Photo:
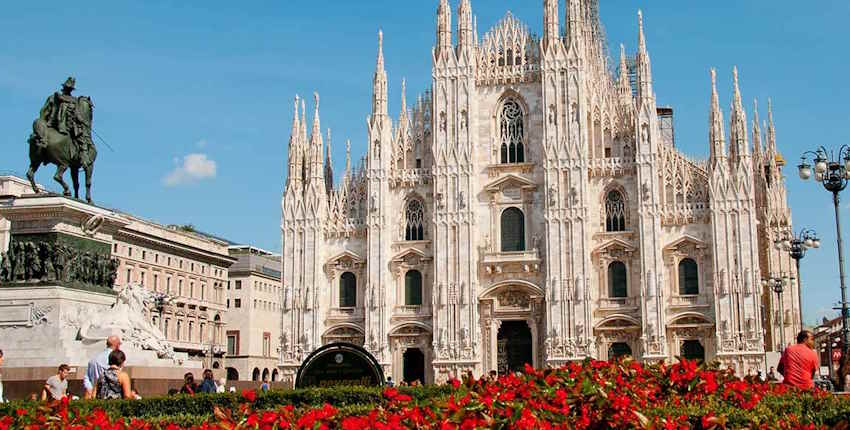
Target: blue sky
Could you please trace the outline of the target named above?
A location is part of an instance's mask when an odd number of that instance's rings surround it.
[[[398,113],[400,80],[406,76],[409,101],[429,86],[437,0],[393,1],[287,1],[121,2],[98,0],[71,3],[48,0],[40,2],[9,2],[0,18],[0,155],[0,172],[24,173],[27,165],[26,140],[32,122],[45,98],[70,75],[76,76],[78,93],[92,96],[95,103],[95,130],[115,151],[100,142],[93,194],[97,202],[164,223],[186,223],[227,238],[273,250],[280,249],[280,200],[285,179],[286,149],[294,95],[321,94],[322,127],[332,129],[334,162],[338,176],[344,161],[344,139],[350,138],[356,159],[363,153],[378,29],[382,27],[390,89],[390,112]],[[820,144],[835,146],[850,142],[850,87],[847,83],[850,1],[822,0],[805,7],[792,0],[641,1],[603,0],[601,15],[614,53],[623,42],[630,54],[636,49],[637,8],[643,9],[658,101],[676,108],[676,144],[689,155],[706,158],[710,67],[717,67],[722,101],[728,119],[733,64],[739,66],[741,86],[751,118],[753,97],[759,98],[761,118],[766,118],[766,99],[773,97],[779,148],[793,164],[801,152]],[[813,227],[822,237],[824,246],[804,259],[804,302],[807,321],[824,314],[839,298],[834,219],[828,194],[811,183],[802,183],[791,168],[786,170],[795,225]],[[542,25],[542,0],[472,0],[481,34],[509,10],[540,34]],[[38,172],[38,180],[56,190],[51,167]],[[845,222],[850,214],[850,190],[843,204]]]

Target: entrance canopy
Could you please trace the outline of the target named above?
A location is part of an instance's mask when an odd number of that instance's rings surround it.
[[[338,342],[323,346],[309,355],[300,366],[296,378],[295,388],[339,386],[381,386],[384,381],[384,375],[381,367],[375,358],[362,347],[350,343]]]

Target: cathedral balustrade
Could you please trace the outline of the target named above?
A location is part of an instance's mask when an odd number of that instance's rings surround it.
[[[676,308],[709,308],[711,304],[708,297],[704,295],[675,295],[670,298],[670,306]]]
[[[411,305],[402,305],[395,307],[393,313],[394,317],[415,317],[424,318],[431,317],[431,309],[429,306]]]
[[[621,176],[628,174],[634,173],[635,168],[635,164],[633,161],[620,157],[613,157],[609,158],[600,158],[590,159],[588,163],[590,177],[598,177]]]
[[[516,273],[534,273],[539,271],[541,260],[538,249],[510,252],[490,252],[483,255],[481,262],[481,266],[487,274]]]
[[[413,169],[402,169],[392,170],[389,179],[389,183],[391,187],[407,187],[419,185],[426,185],[430,183],[432,177],[430,169],[420,168],[415,168]]]
[[[618,298],[600,297],[599,302],[599,311],[613,311],[624,312],[635,311],[639,309],[639,303],[640,297],[630,297]]]
[[[344,307],[338,308],[330,308],[328,315],[328,318],[333,319],[362,319],[364,316],[364,312],[362,308]]]

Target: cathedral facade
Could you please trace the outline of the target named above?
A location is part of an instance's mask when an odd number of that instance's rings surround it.
[[[636,54],[629,56],[621,45],[619,67],[611,67],[596,0],[568,0],[563,25],[557,0],[545,0],[542,38],[509,13],[480,38],[469,0],[461,0],[455,12],[442,0],[437,9],[431,88],[409,106],[402,90],[402,109],[396,118],[389,115],[387,81],[380,33],[368,135],[368,153],[353,168],[349,149],[341,183],[334,186],[330,155],[330,132],[324,140],[316,94],[312,122],[308,127],[305,102],[296,98],[288,156],[288,175],[282,201],[282,296],[280,366],[285,378],[292,378],[304,357],[322,345],[336,341],[354,342],[371,352],[395,380],[443,381],[454,375],[517,370],[527,363],[539,368],[591,357],[603,360],[627,354],[646,361],[672,361],[679,357],[718,360],[742,373],[765,368],[765,352],[781,348],[779,332],[789,341],[799,329],[797,283],[790,282],[782,298],[761,284],[770,276],[796,277],[788,253],[772,245],[792,226],[772,116],[762,127],[756,110],[748,122],[735,71],[728,81],[735,91],[726,123],[712,69],[707,160],[691,159],[676,149],[665,111],[657,106],[642,16],[638,13]]]

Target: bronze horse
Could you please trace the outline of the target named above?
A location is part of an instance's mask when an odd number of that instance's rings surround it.
[[[41,164],[55,164],[57,169],[54,179],[62,186],[65,196],[71,195],[68,185],[64,182],[63,177],[66,170],[70,168],[74,191],[74,198],[79,198],[79,168],[85,171],[86,201],[91,204],[91,180],[97,152],[94,145],[89,145],[88,151],[82,153],[79,148],[87,142],[75,142],[73,137],[69,134],[63,134],[50,127],[43,119],[39,118],[33,124],[33,133],[29,139],[29,151],[30,165],[27,175],[35,193],[39,192],[35,183],[34,176]],[[91,129],[93,117],[93,105],[89,96],[79,96],[77,101],[73,119],[81,132],[77,139],[87,139],[91,143]]]

